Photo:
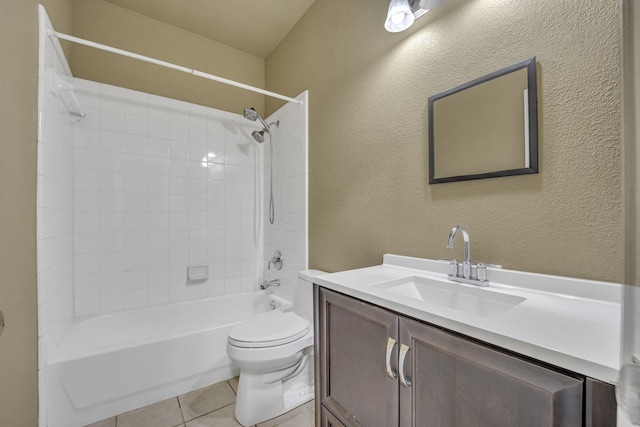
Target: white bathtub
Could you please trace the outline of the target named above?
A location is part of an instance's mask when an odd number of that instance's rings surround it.
[[[270,311],[274,301],[278,310],[290,310],[290,303],[271,294],[256,292],[237,294],[93,317],[77,321],[66,334],[50,359],[47,368],[48,427],[73,427],[80,426],[236,376],[239,372],[232,364],[226,353],[226,338],[231,328],[256,313]]]

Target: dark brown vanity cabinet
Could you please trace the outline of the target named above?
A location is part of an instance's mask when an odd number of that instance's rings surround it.
[[[317,423],[321,426],[404,427],[548,427],[615,426],[615,417],[593,423],[590,414],[591,403],[585,402],[585,396],[594,394],[593,380],[558,372],[365,302],[315,286],[316,312]],[[613,386],[597,382],[597,396],[611,396]]]

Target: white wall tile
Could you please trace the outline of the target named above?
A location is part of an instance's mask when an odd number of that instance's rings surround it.
[[[154,287],[148,289],[148,305],[150,306],[167,304],[169,301],[169,286],[162,286],[160,287]]]
[[[100,290],[100,277],[98,273],[92,274],[78,275],[74,276],[75,296],[95,295],[99,294]]]
[[[97,129],[86,128],[78,127],[74,127],[73,130],[74,134],[73,138],[74,146],[78,148],[96,149],[100,149],[100,131]]]
[[[100,130],[100,149],[104,151],[123,152],[125,145],[125,135],[122,131]]]
[[[170,178],[169,176],[157,175],[149,176],[148,183],[148,192],[151,194],[169,194],[170,181],[169,183]]]
[[[76,128],[75,134],[83,139],[75,144],[75,191],[68,196],[77,206],[74,219],[76,252],[84,266],[75,268],[85,279],[77,285],[76,309],[83,313],[103,313],[254,289],[263,265],[262,233],[270,238],[269,249],[280,247],[291,256],[291,264],[306,266],[306,171],[303,157],[295,158],[292,153],[304,152],[297,145],[307,128],[287,129],[302,109],[279,110],[282,134],[273,133],[275,137],[300,133],[289,141],[280,140],[277,161],[282,170],[274,176],[278,187],[275,224],[256,235],[256,215],[267,216],[264,200],[255,200],[255,180],[260,179],[263,195],[267,186],[268,168],[260,164],[264,147],[254,143],[250,135],[256,126],[239,115],[106,85],[83,81],[87,106],[94,109],[94,121]],[[204,282],[186,284],[186,268],[189,263],[209,263],[210,279]],[[48,230],[69,228],[63,220],[57,221]],[[49,197],[49,204],[61,203],[56,197]],[[91,255],[98,255],[98,272],[94,272],[96,260]],[[49,262],[55,261],[55,253],[50,251]],[[291,271],[282,276],[290,279]]]
[[[123,310],[125,308],[124,299],[124,292],[108,292],[100,295],[100,313],[105,314]]]
[[[170,133],[169,133],[171,141],[188,142],[189,140],[189,128],[187,124],[177,123],[179,122],[172,121],[170,124]],[[172,118],[173,121],[173,115]]]
[[[169,284],[169,268],[165,267],[161,268],[152,268],[148,269],[148,287],[166,286],[170,285]]]
[[[133,290],[125,291],[125,309],[133,309],[147,306],[148,302],[147,295],[147,289],[145,288],[143,289],[137,289]]]
[[[207,140],[208,131],[206,127],[206,116],[197,124],[203,124],[202,126],[198,127],[192,123],[189,129],[189,140],[190,144],[195,144],[207,147],[208,143],[208,138]]]
[[[74,300],[75,304],[74,303],[75,316],[85,316],[96,315],[100,313],[100,295],[77,295]]]
[[[122,191],[101,191],[100,194],[99,204],[99,208],[101,212],[121,212],[125,210],[125,193]],[[120,174],[123,182],[124,182],[124,176]],[[112,187],[115,188],[116,184]]]
[[[170,302],[182,302],[188,300],[188,291],[186,285],[173,285],[169,287],[169,298]]]
[[[167,120],[163,120],[154,118],[149,118],[148,123],[148,136],[154,138],[165,140],[170,139],[171,122]]]
[[[100,84],[101,94],[101,109],[104,110],[123,113],[125,112],[125,89],[118,87],[104,84]]]
[[[84,233],[74,233],[74,249],[76,254],[81,253],[98,253],[100,250],[100,234],[96,232],[89,233],[88,231]]]
[[[144,116],[129,114],[127,113],[125,116],[125,130],[127,134],[131,134],[144,136],[148,136],[148,117]]]
[[[126,133],[124,136],[125,141],[124,146],[125,152],[128,153],[147,155],[148,141],[148,137],[136,134]]]
[[[170,142],[168,139],[161,139],[161,137],[157,137],[150,135],[148,139],[148,148],[147,146],[149,156],[154,156],[166,158],[169,156]]]
[[[169,121],[171,117],[171,99],[150,94],[148,98],[149,106],[149,117],[152,118]]]
[[[123,113],[103,110],[100,113],[100,129],[104,131],[108,131],[124,133],[125,129],[125,114]]]
[[[95,157],[89,162],[83,162],[86,166],[84,167],[93,167],[93,165],[98,164],[101,171],[118,172],[124,172],[125,166],[124,153],[120,152],[115,152],[102,151],[94,153]]]
[[[125,287],[125,277],[123,272],[119,271],[113,272],[101,272],[99,275],[100,289],[101,295],[106,293],[119,292],[123,292]]]
[[[125,251],[141,251],[147,249],[147,233],[143,231],[125,231]]]
[[[124,272],[125,290],[140,289],[146,289],[148,286],[147,279],[148,271],[145,267],[140,269],[131,270],[127,270]]]
[[[147,250],[126,250],[125,253],[125,271],[136,270],[147,270]]]
[[[143,116],[147,117],[149,113],[148,109],[149,101],[149,94],[142,92],[126,89],[125,90],[125,111],[127,114],[131,114]]]

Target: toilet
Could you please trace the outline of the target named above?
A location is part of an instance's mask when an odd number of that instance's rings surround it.
[[[304,270],[299,272],[294,294],[293,311],[284,312],[276,311],[257,315],[232,329],[228,336],[227,353],[230,358],[241,371],[237,393],[235,415],[238,422],[245,426],[251,426],[280,415],[314,398],[313,321],[313,277],[326,273],[318,270]]]

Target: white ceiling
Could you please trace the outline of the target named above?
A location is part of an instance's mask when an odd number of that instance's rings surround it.
[[[251,54],[264,58],[271,53],[315,0],[117,0],[104,0],[108,2],[226,45]]]

